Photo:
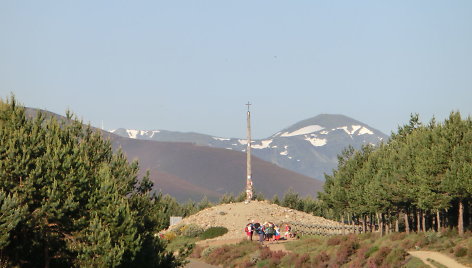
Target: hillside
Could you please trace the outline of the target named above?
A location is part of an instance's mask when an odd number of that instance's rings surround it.
[[[103,136],[109,139],[114,149],[117,150],[121,148],[129,160],[139,160],[141,175],[145,174],[146,170],[150,170],[150,177],[154,184],[154,189],[165,194],[169,194],[180,201],[186,201],[190,199],[197,201],[206,196],[212,201],[218,200],[220,196],[226,193],[237,195],[244,190],[246,173],[246,155],[241,152],[195,145],[190,143],[176,142],[159,142],[148,140],[141,140],[122,137],[99,129],[94,130],[102,132]],[[299,174],[254,157],[252,165],[255,191],[262,193],[265,197],[270,198],[275,194],[282,196],[287,190],[291,188],[302,196],[314,195],[322,189],[322,182]],[[67,120],[63,116],[46,111],[41,111],[48,117],[54,117],[59,120]],[[26,113],[33,118],[40,110],[28,108]]]
[[[204,195],[214,200],[223,194],[230,193],[237,195],[245,189],[246,163],[246,155],[240,152],[185,143],[178,143],[160,142],[122,138],[110,136],[114,148],[122,148],[130,160],[138,159],[142,170],[150,169],[151,173],[151,178],[157,189],[170,194],[180,200],[185,201],[189,199],[200,200]],[[261,192],[265,197],[270,198],[274,195],[282,196],[290,187],[302,196],[313,195],[322,189],[322,182],[282,168],[266,161],[253,157],[252,165],[254,186],[257,193]]]
[[[324,173],[330,174],[337,165],[337,155],[341,153],[343,149],[351,145],[355,148],[359,148],[365,144],[375,144],[388,139],[387,135],[361,122],[343,115],[327,114],[322,114],[294,124],[282,130],[267,138],[252,141],[252,151],[255,156],[289,170],[314,178],[324,180]],[[115,134],[134,139],[170,142],[187,142],[197,145],[220,148],[237,151],[244,152],[247,146],[247,139],[217,137],[195,133],[186,133],[162,130],[136,130],[120,128],[111,132]]]

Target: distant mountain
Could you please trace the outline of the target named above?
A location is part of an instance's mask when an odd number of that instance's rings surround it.
[[[322,114],[312,118],[301,121],[265,139],[253,140],[252,145],[252,152],[256,156],[279,166],[310,177],[324,180],[324,173],[330,174],[337,165],[337,155],[341,153],[343,149],[351,145],[355,148],[359,148],[364,144],[377,144],[388,139],[387,135],[361,122],[343,115]],[[118,135],[134,139],[149,140],[169,142],[188,142],[197,145],[221,148],[244,152],[247,145],[247,139],[225,138],[196,133],[186,133],[162,130],[134,130],[121,128],[111,132]]]
[[[150,177],[154,184],[154,189],[173,196],[182,202],[191,199],[197,201],[205,196],[214,201],[226,193],[232,193],[236,195],[245,190],[246,174],[246,154],[242,152],[180,142],[161,142],[149,140],[142,140],[119,136],[99,129],[94,130],[101,131],[104,137],[109,138],[114,150],[121,148],[130,161],[135,159],[139,161],[141,176],[150,169]],[[315,196],[317,192],[322,190],[322,182],[280,167],[255,157],[252,164],[255,191],[264,194],[265,197],[270,198],[276,194],[280,197],[290,188],[302,196]],[[63,116],[46,111],[40,111],[48,117],[54,117],[59,120],[67,120]],[[28,108],[27,115],[34,118],[39,110]],[[203,140],[205,135],[190,133],[186,137],[199,137]],[[178,140],[178,136],[168,132],[168,137],[172,136]],[[129,132],[136,138],[139,133],[134,136],[133,132]]]

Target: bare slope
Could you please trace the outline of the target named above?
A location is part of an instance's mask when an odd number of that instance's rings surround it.
[[[225,193],[232,193],[236,195],[245,190],[246,172],[246,154],[241,152],[195,145],[188,143],[174,143],[139,140],[112,136],[112,143],[115,148],[121,147],[130,160],[138,159],[142,170],[151,169],[151,179],[156,183],[156,187],[164,192],[172,195],[185,202],[190,196],[197,201],[205,195],[214,200],[219,196]],[[262,192],[267,199],[276,194],[282,196],[290,187],[302,196],[310,195],[315,196],[318,191],[322,190],[323,183],[318,180],[284,169],[276,165],[254,157],[252,164],[254,185],[256,192]],[[159,178],[164,174],[185,181],[187,186],[185,189],[179,189],[179,184],[175,184],[171,187]],[[198,188],[205,188],[207,192],[201,192],[200,196],[195,199]],[[189,193],[189,185],[196,186]]]
[[[139,140],[121,137],[103,130],[95,129],[101,131],[105,138],[109,138],[114,149],[122,148],[129,160],[138,159],[142,176],[149,169],[151,178],[155,185],[155,190],[172,195],[180,201],[191,199],[198,202],[204,195],[213,201],[218,200],[222,194],[229,193],[236,195],[245,190],[246,166],[246,154],[241,152],[203,146],[180,142],[160,142],[148,140]],[[270,198],[275,194],[282,196],[290,187],[302,196],[314,195],[322,189],[322,182],[294,172],[287,170],[258,158],[253,158],[253,170],[254,186],[257,192],[263,193],[265,197]],[[64,117],[47,111],[40,111],[48,117],[54,117],[60,120],[68,120]],[[30,117],[34,117],[39,110],[28,108],[27,112]]]

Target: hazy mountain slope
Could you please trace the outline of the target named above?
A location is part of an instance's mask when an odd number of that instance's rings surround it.
[[[113,139],[114,147],[121,147],[130,159],[138,159],[141,167],[145,169],[149,168],[164,173],[171,174],[191,184],[219,194],[230,193],[237,195],[245,189],[246,165],[246,155],[240,152],[194,145],[189,143],[172,143],[127,139]],[[290,188],[304,196],[313,195],[322,189],[322,182],[279,167],[255,157],[252,164],[253,170],[254,186],[257,192],[261,192],[267,197],[272,197],[275,193],[280,196]],[[153,174],[153,179],[157,179]]]
[[[198,201],[205,195],[211,200],[216,200],[223,194],[228,192],[237,195],[245,189],[246,167],[246,154],[241,152],[195,145],[190,143],[162,142],[126,138],[104,131],[95,129],[102,132],[104,137],[110,139],[114,150],[121,148],[130,161],[137,159],[139,162],[141,175],[145,174],[146,170],[150,170],[150,176],[154,184],[154,189],[173,196],[182,201],[192,199]],[[314,195],[322,189],[322,182],[287,170],[257,158],[253,158],[253,171],[254,185],[257,192],[261,192],[269,198],[276,194],[280,196],[290,188],[302,195]],[[62,116],[46,111],[41,111],[48,117],[54,117],[59,120],[67,120]],[[26,113],[32,117],[36,116],[38,110],[28,108]]]
[[[383,140],[387,140],[388,136],[377,130],[361,122],[343,115],[322,114],[299,122],[265,139],[252,141],[252,151],[255,156],[287,169],[315,178],[324,179],[324,173],[330,173],[337,165],[337,156],[342,150],[350,145],[359,148],[364,144],[376,144]],[[245,152],[247,143],[246,139],[225,138],[193,133],[185,133],[160,130],[143,131],[137,130],[118,129],[113,132],[119,135],[136,139],[143,139],[172,142],[183,141],[206,146],[222,148]]]

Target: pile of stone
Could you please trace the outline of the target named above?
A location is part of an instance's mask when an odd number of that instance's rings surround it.
[[[287,222],[294,222],[308,224],[314,224],[332,226],[340,226],[338,222],[319,217],[303,212],[283,207],[264,201],[253,201],[247,204],[243,202],[239,203],[224,204],[205,209],[195,214],[183,219],[179,224],[196,224],[206,229],[210,227],[215,227],[220,226],[225,227],[229,230],[227,234],[218,238],[220,240],[241,238],[245,237],[244,229],[245,225],[253,220],[260,223],[269,222],[277,224]],[[169,229],[173,229],[172,225]]]

